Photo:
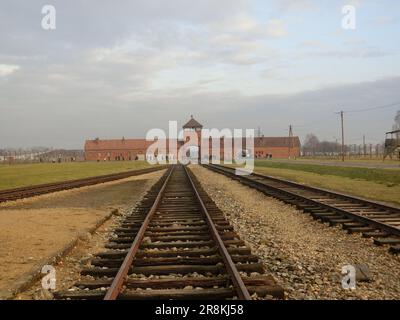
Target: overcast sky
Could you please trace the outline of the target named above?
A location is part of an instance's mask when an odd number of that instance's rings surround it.
[[[148,0],[140,1],[70,0],[66,1],[0,0],[0,147],[50,146],[68,148],[83,148],[84,139],[95,138],[143,137],[150,128],[166,128],[169,120],[177,120],[182,124],[193,114],[206,128],[261,128],[266,137],[288,135],[288,125],[293,124],[295,133],[302,138],[311,131],[323,139],[334,140],[340,136],[339,110],[355,110],[400,102],[400,52],[400,1],[348,0],[254,0]],[[369,142],[378,143],[391,128],[396,110],[399,106],[345,114],[347,143],[361,143],[365,133]],[[43,30],[41,9],[46,3],[56,7],[56,30]],[[356,30],[342,29],[342,6],[347,4],[356,6]]]

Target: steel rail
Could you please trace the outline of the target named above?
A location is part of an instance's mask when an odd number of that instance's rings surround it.
[[[383,203],[371,201],[366,199],[354,196],[350,196],[342,193],[322,188],[318,188],[298,183],[284,179],[253,172],[251,175],[257,177],[268,179],[279,183],[283,183],[306,190],[311,191],[322,193],[329,195],[336,196],[336,197],[351,201],[357,201],[369,206],[373,206],[380,209],[389,210],[400,214],[400,207],[391,206]],[[220,165],[212,165],[219,168],[230,170],[235,170],[228,167]]]
[[[248,177],[241,176],[237,176],[228,168],[217,166],[204,165],[216,171],[228,174],[235,179],[238,180],[246,181],[247,183],[256,185],[262,188],[280,192],[280,193],[295,199],[300,200],[312,205],[336,212],[350,218],[378,229],[380,229],[394,235],[400,236],[400,229],[394,226],[365,217],[356,213],[346,211],[337,207],[322,203],[280,188],[271,186],[256,180],[254,180]],[[284,183],[286,181],[274,178],[275,181]],[[269,176],[260,176],[268,179]],[[371,203],[377,206],[380,204]],[[319,189],[312,188],[317,191]],[[355,202],[357,199],[354,199]]]
[[[79,179],[37,185],[4,190],[0,190],[0,202],[10,201],[54,192],[87,186],[103,183],[126,178],[133,176],[149,173],[161,170],[166,168],[166,166],[161,166],[153,168],[147,168],[123,172],[112,174],[90,177]]]
[[[135,238],[119,270],[105,296],[103,300],[113,300],[117,299],[130,268],[132,265],[135,256],[142,242],[144,235],[149,224],[153,216],[156,211],[163,196],[166,187],[168,183],[174,169],[174,166],[172,166],[169,173],[158,194],[158,195],[148,213]]]
[[[212,236],[218,247],[218,249],[227,269],[227,270],[238,295],[238,298],[242,300],[251,300],[251,297],[232,259],[219,234],[209,213],[189,173],[185,165],[184,168],[187,176],[196,195],[196,199],[200,205],[202,212],[206,218],[207,223],[209,226]]]

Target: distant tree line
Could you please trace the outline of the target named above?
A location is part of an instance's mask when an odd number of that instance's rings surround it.
[[[20,162],[55,162],[76,161],[80,161],[84,160],[84,154],[83,150],[74,150],[56,149],[44,147],[33,147],[29,148],[0,148],[0,161],[9,163]]]
[[[316,135],[312,133],[309,133],[305,138],[304,142],[302,146],[302,151],[303,155],[309,156],[322,155],[332,155],[337,154],[341,152],[341,146],[339,143],[330,141],[325,141],[327,140],[320,141]]]
[[[51,151],[52,149],[53,148],[43,147],[38,146],[40,147],[19,148],[0,148],[0,155],[3,156],[12,156],[28,154],[37,154]]]
[[[332,156],[341,154],[341,143],[337,142],[327,141],[326,140],[320,141],[316,135],[311,133],[306,136],[302,146],[302,154],[305,156]],[[364,144],[348,144],[344,146],[344,150],[345,154],[350,155],[374,155],[378,156],[383,154],[384,150],[384,141],[378,144],[372,144],[368,143]],[[392,131],[400,130],[400,110],[398,110],[394,118],[394,123],[392,127]],[[400,132],[396,135],[400,140]]]
[[[337,156],[341,154],[341,145],[339,142],[325,141],[327,140],[320,141],[316,135],[310,132],[306,137],[302,146],[302,156]],[[365,143],[367,144],[350,144],[344,145],[344,153],[347,155],[356,155],[381,156],[384,151],[384,142],[377,144]]]

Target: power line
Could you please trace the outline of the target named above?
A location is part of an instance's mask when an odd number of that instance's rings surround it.
[[[350,110],[345,111],[343,112],[347,113],[364,112],[369,111],[381,109],[393,107],[399,105],[400,107],[400,102],[395,102],[397,103],[393,103],[385,105],[375,107],[371,107],[362,109]]]
[[[385,105],[355,110],[351,110],[336,112],[336,114],[340,114],[341,122],[341,151],[342,161],[346,160],[345,159],[344,148],[345,144],[344,131],[344,113],[361,112],[363,112],[375,110],[387,108],[395,106],[400,105],[400,102],[395,102],[397,103],[393,103]],[[365,148],[365,135],[363,138],[364,150]]]
[[[343,113],[351,113],[364,112],[394,107],[396,106],[400,106],[400,102],[396,102],[390,104],[373,107],[366,108],[362,109],[347,110],[343,110]],[[322,122],[324,121],[332,118],[332,115],[329,115],[305,124],[295,124],[294,126],[299,129],[302,130],[302,128],[307,128],[315,126],[319,126],[325,123]],[[335,114],[340,114],[340,112],[335,112]]]

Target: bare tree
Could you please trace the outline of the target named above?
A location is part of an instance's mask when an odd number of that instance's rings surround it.
[[[319,145],[319,140],[316,135],[311,133],[312,134],[307,134],[307,135],[304,141],[303,147],[304,153],[308,154],[312,154],[314,157],[316,152]]]

